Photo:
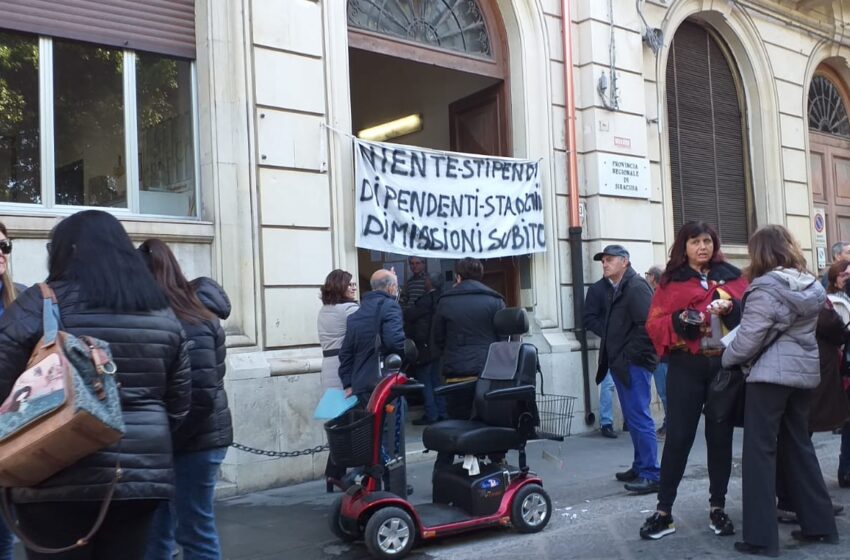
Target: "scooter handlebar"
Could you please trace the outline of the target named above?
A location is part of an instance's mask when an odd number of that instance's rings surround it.
[[[401,396],[405,396],[423,391],[424,389],[424,385],[420,383],[414,383],[406,383],[398,385],[393,386],[391,390],[394,397]]]

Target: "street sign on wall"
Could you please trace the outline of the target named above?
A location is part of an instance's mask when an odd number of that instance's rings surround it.
[[[637,198],[650,198],[650,174],[648,160],[644,158],[609,154],[599,154],[598,159],[599,194]]]

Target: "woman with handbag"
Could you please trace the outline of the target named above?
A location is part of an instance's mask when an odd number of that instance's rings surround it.
[[[747,286],[740,270],[725,261],[716,229],[703,222],[688,222],[679,229],[670,252],[670,257],[650,307],[646,328],[658,355],[668,359],[667,389],[667,433],[661,463],[657,511],[648,518],[640,530],[641,538],[658,539],[676,531],[671,512],[696,434],[711,382],[721,368],[722,336],[738,325],[740,317],[740,300]],[[734,525],[725,511],[726,493],[731,472],[733,425],[731,421],[714,422],[705,423],[709,478],[710,528],[717,535],[734,535]],[[618,474],[617,479],[629,476],[629,471]]]
[[[321,289],[320,297],[323,305],[318,314],[317,321],[318,336],[323,355],[321,370],[321,381],[323,389],[335,388],[342,390],[342,384],[338,375],[339,365],[339,352],[345,336],[348,316],[354,313],[360,306],[355,300],[357,293],[357,284],[349,272],[339,269],[335,269],[329,273]],[[331,494],[336,483],[342,479],[346,472],[345,467],[337,467],[328,455],[325,472],[326,484],[326,491]]]
[[[151,520],[158,505],[173,495],[171,433],[188,413],[192,399],[188,348],[181,327],[169,304],[117,219],[104,211],[87,210],[63,219],[53,230],[48,248],[48,284],[57,297],[64,332],[77,336],[89,336],[109,343],[117,373],[125,435],[121,441],[85,457],[34,486],[11,489],[20,531],[30,559],[104,559],[141,560],[145,553]],[[0,399],[5,399],[19,374],[26,369],[27,362],[43,332],[43,298],[39,287],[33,287],[19,296],[0,318]],[[33,552],[33,548],[75,548],[56,554]],[[113,497],[102,519],[97,518],[110,491]],[[77,541],[97,526],[99,530],[86,542]]]
[[[8,236],[8,232],[4,224],[0,221],[0,316],[2,316],[5,310],[25,288],[23,285],[13,283],[11,277],[8,266],[13,245],[11,240]],[[11,532],[1,518],[0,521],[0,560],[12,560],[13,554],[13,537]]]
[[[173,435],[174,459],[176,482],[175,496],[170,504],[161,503],[154,518],[147,554],[149,560],[168,558],[178,543],[182,549],[184,560],[212,560],[221,558],[220,544],[214,517],[214,494],[220,466],[233,439],[232,419],[223,382],[226,371],[226,336],[220,320],[229,317],[231,309],[230,300],[220,285],[210,278],[202,277],[190,282],[185,277],[173,253],[165,243],[158,239],[148,239],[139,246],[139,251],[159,285],[165,293],[191,344],[192,405],[189,414]]]
[[[750,239],[748,246],[751,263],[748,273],[751,281],[737,334],[724,351],[722,360],[724,367],[740,366],[754,361],[747,374],[747,396],[745,404],[743,459],[743,540],[735,543],[735,549],[746,554],[777,556],[779,549],[777,517],[766,513],[775,511],[777,456],[784,457],[784,467],[792,483],[787,490],[796,508],[802,530],[791,532],[796,540],[838,543],[838,536],[831,503],[808,431],[809,403],[812,389],[820,383],[820,361],[815,333],[817,320],[827,297],[820,282],[806,270],[806,262],[798,244],[784,226],[768,225],[758,230]]]

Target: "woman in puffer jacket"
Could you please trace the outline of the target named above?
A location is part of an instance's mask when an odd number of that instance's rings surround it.
[[[186,280],[174,255],[167,245],[159,239],[148,239],[140,246],[139,250],[158,283],[166,294],[191,343],[190,351],[192,386],[192,407],[184,422],[173,436],[176,479],[175,498],[171,503],[160,507],[154,520],[147,556],[151,560],[169,559],[175,548],[175,541],[182,547],[184,560],[208,560],[220,558],[220,545],[214,518],[214,492],[220,466],[233,439],[231,415],[223,383],[226,367],[225,333],[219,320],[229,317],[231,308],[230,301],[221,287],[210,278],[200,278],[190,283]]]
[[[81,459],[32,488],[14,488],[12,493],[21,531],[38,546],[55,548],[71,546],[91,530],[110,487],[115,483],[114,496],[99,531],[83,546],[61,554],[43,554],[27,550],[28,559],[119,558],[123,560],[139,560],[144,557],[151,521],[158,505],[171,498],[174,490],[171,432],[178,427],[190,409],[191,393],[188,348],[180,323],[118,220],[107,212],[87,210],[63,219],[53,230],[48,250],[48,283],[57,296],[64,331],[77,336],[89,336],[109,342],[116,367],[126,433],[120,442]],[[26,290],[0,316],[0,402],[6,398],[43,333],[42,316],[43,300],[38,286]],[[116,465],[119,458],[122,472],[116,483]]]
[[[806,271],[806,263],[799,245],[783,226],[769,225],[757,230],[748,243],[751,265],[748,272],[752,283],[745,294],[742,318],[737,334],[723,353],[722,362],[724,367],[740,366],[759,356],[747,375],[743,456],[743,541],[735,543],[736,551],[777,557],[779,549],[777,517],[767,512],[775,512],[776,454],[787,457],[785,468],[793,485],[789,490],[791,499],[796,506],[801,529],[791,533],[796,540],[838,543],[838,536],[830,499],[808,432],[809,403],[812,389],[820,383],[820,362],[815,332],[817,320],[826,299],[824,289],[815,277]]]

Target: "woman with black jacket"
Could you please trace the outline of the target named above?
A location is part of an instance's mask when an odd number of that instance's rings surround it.
[[[57,296],[64,330],[76,336],[91,336],[109,342],[116,366],[126,433],[120,442],[81,459],[34,487],[13,489],[12,495],[21,531],[41,547],[64,547],[72,545],[92,528],[107,491],[113,483],[119,457],[122,472],[101,529],[87,544],[64,554],[42,554],[27,550],[28,559],[120,558],[124,560],[143,559],[151,521],[158,505],[171,497],[174,490],[171,435],[187,414],[192,400],[188,348],[180,323],[116,217],[101,211],[87,210],[64,219],[54,228],[48,248],[48,283]],[[21,293],[0,318],[0,400],[5,400],[43,333],[42,320],[43,300],[38,286]]]
[[[192,407],[185,421],[173,435],[175,456],[176,492],[170,507],[164,504],[160,507],[154,520],[147,556],[151,560],[169,558],[177,543],[182,547],[184,560],[192,560],[220,558],[220,545],[214,519],[214,491],[219,468],[232,441],[232,421],[223,382],[226,369],[225,333],[219,320],[229,317],[231,308],[230,301],[221,287],[210,278],[200,278],[190,283],[186,280],[174,255],[165,243],[157,239],[148,239],[139,249],[159,285],[166,294],[191,343]]]

